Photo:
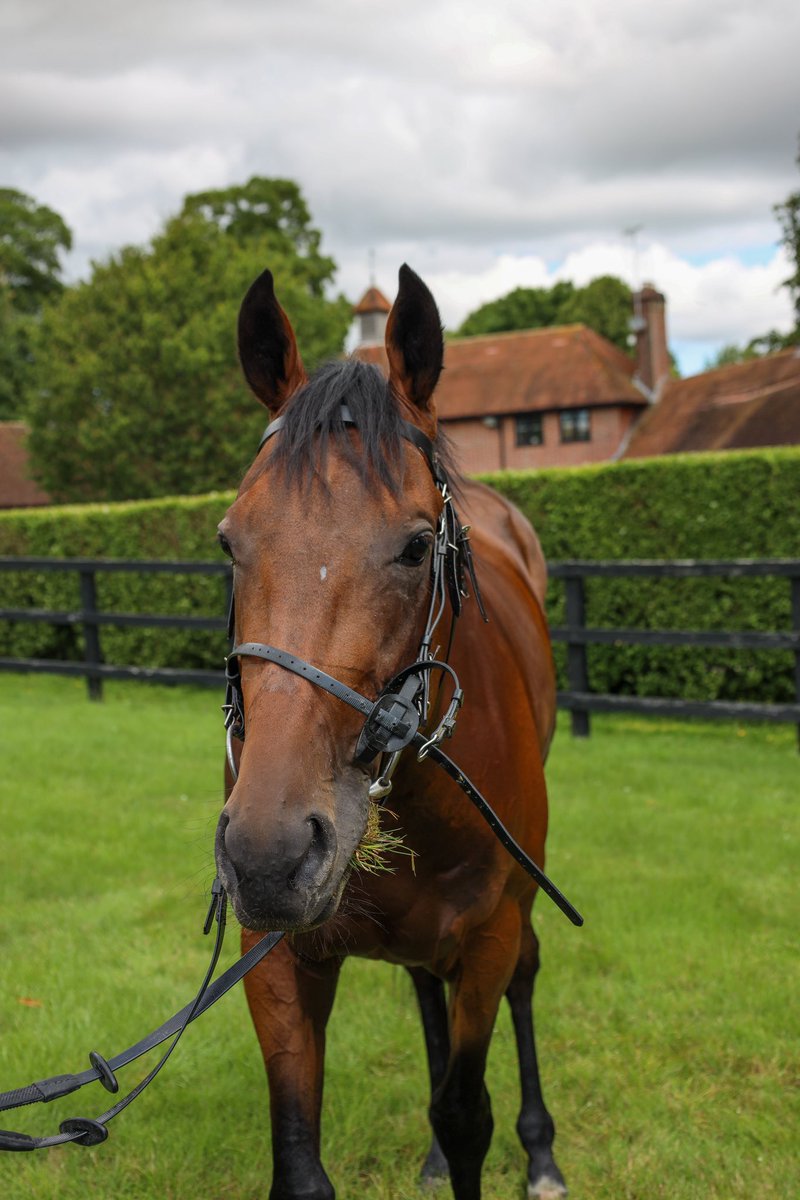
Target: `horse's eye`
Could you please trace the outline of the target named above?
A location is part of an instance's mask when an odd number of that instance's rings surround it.
[[[234,557],[232,548],[227,538],[220,532],[217,533],[217,538],[223,553],[233,560]]]
[[[412,538],[398,557],[396,561],[405,566],[419,566],[425,561],[432,541],[431,533],[425,532],[419,534]]]

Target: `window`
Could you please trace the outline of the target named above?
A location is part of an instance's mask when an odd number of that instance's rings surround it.
[[[528,413],[515,416],[516,447],[531,446],[539,446],[543,444],[542,417],[540,413]]]
[[[561,411],[559,415],[560,427],[560,439],[562,443],[591,441],[590,411],[586,408],[573,409]]]

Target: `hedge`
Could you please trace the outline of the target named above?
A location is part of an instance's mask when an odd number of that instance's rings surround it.
[[[483,478],[511,498],[536,525],[548,559],[800,557],[800,448],[675,456],[572,469],[497,473]],[[0,554],[210,560],[218,556],[214,529],[234,497],[231,492],[202,496],[0,513]],[[689,629],[788,630],[792,619],[787,579],[594,580],[587,581],[587,620],[594,625]],[[713,699],[783,701],[793,698],[793,653],[631,646],[589,647],[591,686],[597,691]],[[125,575],[98,575],[98,597],[102,608],[126,612],[221,613],[224,605],[224,581],[214,577]],[[148,665],[202,667],[219,665],[226,645],[222,634],[104,627],[101,636],[108,661]],[[78,608],[77,576],[48,572],[2,574],[3,604],[16,607]],[[81,657],[80,630],[0,621],[0,653],[40,657]],[[552,624],[563,623],[563,588],[553,580],[548,608]]]
[[[483,478],[513,500],[536,526],[548,559],[800,558],[800,447],[674,456],[573,469],[501,473]],[[588,579],[587,584],[587,622],[595,626],[711,630],[778,630],[791,628],[790,588],[787,579]],[[793,653],[785,651],[734,651],[715,649],[597,645],[588,648],[592,691],[624,694],[673,696],[701,699],[785,701],[794,699]],[[552,581],[547,611],[552,625],[564,624],[563,587]],[[556,657],[563,682],[563,647],[556,647]]]
[[[0,555],[211,561],[222,560],[215,529],[234,497],[234,492],[198,496],[8,511],[0,515]],[[96,577],[98,605],[104,611],[199,615],[223,615],[225,602],[225,577],[98,572]],[[121,664],[221,669],[227,643],[222,633],[173,629],[103,627],[100,632],[105,660]],[[78,572],[1,572],[2,606],[72,610],[80,608]],[[45,624],[0,622],[0,654],[30,657],[78,659],[83,657],[82,630],[71,627],[52,627]]]

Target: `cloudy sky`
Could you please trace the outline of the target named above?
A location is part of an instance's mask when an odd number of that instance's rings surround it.
[[[800,119],[800,3],[785,0],[380,0],[0,0],[0,186],[14,186],[59,210],[75,233],[76,245],[67,267],[72,278],[124,243],[147,241],[188,192],[243,182],[253,174],[288,176],[300,182],[328,250],[339,263],[338,286],[356,300],[369,281],[368,252],[375,251],[377,283],[392,296],[398,264],[407,259],[431,284],[450,328],[478,304],[515,287],[615,273],[635,283],[650,279],[667,294],[670,336],[685,372],[697,371],[715,347],[791,324],[789,297],[779,286],[787,271],[771,206],[800,185],[795,159]]]

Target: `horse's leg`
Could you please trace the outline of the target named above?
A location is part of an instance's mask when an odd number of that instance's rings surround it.
[[[249,1007],[264,1058],[269,1081],[273,1158],[273,1177],[269,1200],[334,1200],[335,1193],[320,1161],[320,1121],[322,1097],[326,1024],[332,1007],[341,962],[334,960],[316,964],[298,960],[286,938],[274,951],[246,976],[244,981]],[[243,929],[242,946],[245,952],[260,936]]]
[[[524,919],[519,959],[506,993],[511,1011],[517,1043],[521,1086],[521,1107],[517,1125],[519,1137],[529,1157],[528,1178],[528,1197],[532,1200],[550,1200],[567,1194],[563,1177],[553,1158],[552,1145],[555,1133],[554,1123],[544,1104],[540,1082],[534,1035],[532,1008],[534,984],[539,965],[539,942],[528,921]]]
[[[450,1043],[449,1039],[447,1005],[442,981],[424,968],[407,968],[415,987],[422,1020],[429,1070],[431,1095],[441,1083],[447,1070]],[[447,1180],[449,1173],[447,1161],[434,1132],[431,1146],[420,1172],[422,1182],[432,1186]]]
[[[444,1079],[434,1092],[430,1112],[433,1128],[448,1162],[454,1200],[480,1200],[482,1166],[491,1141],[493,1126],[489,1096],[484,1080],[486,1059],[500,1000],[510,981],[519,954],[520,914],[516,903],[507,900],[491,922],[468,934],[462,946],[460,961],[450,991],[450,1057]]]

